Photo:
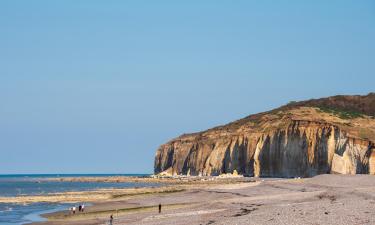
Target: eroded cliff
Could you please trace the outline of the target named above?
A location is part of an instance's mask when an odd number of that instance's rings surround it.
[[[218,127],[199,133],[183,135],[159,147],[156,153],[154,170],[156,174],[161,172],[172,175],[217,175],[236,171],[240,174],[251,176],[293,177],[304,177],[327,173],[356,174],[375,174],[375,120],[372,114],[373,109],[361,103],[362,107],[371,113],[363,114],[367,111],[350,111],[346,108],[351,104],[341,104],[344,100],[341,95],[338,101],[334,97],[328,98],[332,108],[327,107],[327,102],[323,101],[322,106],[312,100],[306,102],[309,104],[293,103],[269,112],[253,115],[226,125]],[[366,104],[373,104],[375,100],[375,95],[370,94],[359,99],[366,98]],[[345,111],[341,110],[342,105],[346,106]],[[359,101],[356,97],[349,101]]]

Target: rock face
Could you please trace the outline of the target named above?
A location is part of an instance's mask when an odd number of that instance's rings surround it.
[[[217,175],[236,172],[249,176],[276,177],[307,177],[327,173],[354,174],[375,174],[375,121],[373,113],[374,109],[366,105],[375,105],[375,94],[370,94],[366,96],[338,96],[327,98],[328,102],[324,99],[313,100],[289,104],[269,112],[253,115],[237,121],[202,132],[191,134],[186,134],[174,139],[163,145],[156,151],[154,170],[156,174],[161,173],[173,175]],[[352,105],[357,105],[358,100],[362,109],[358,110]]]

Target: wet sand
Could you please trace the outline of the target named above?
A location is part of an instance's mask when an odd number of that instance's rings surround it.
[[[44,215],[50,221],[35,224],[42,225],[63,225],[68,224],[79,225],[88,224],[92,225],[107,224],[112,213],[114,217],[114,224],[142,224],[146,225],[163,224],[230,224],[323,224],[375,224],[375,176],[365,175],[321,175],[312,178],[300,179],[259,179],[255,181],[251,179],[245,179],[241,181],[231,182],[227,181],[189,185],[176,184],[172,186],[176,191],[129,195],[120,196],[95,202],[93,206],[87,207],[85,212],[71,215],[66,211]],[[158,203],[162,203],[162,213],[158,213]]]

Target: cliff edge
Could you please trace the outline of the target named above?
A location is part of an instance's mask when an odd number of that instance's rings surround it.
[[[375,174],[375,92],[364,96],[357,95],[353,96],[343,95],[298,102],[292,102],[286,105],[268,112],[251,115],[223,126],[219,126],[202,132],[182,135],[160,146],[157,151],[155,157],[154,174],[160,173],[172,175],[217,175],[231,173],[236,173],[248,176],[281,177],[308,177],[320,174],[330,173],[347,174]]]

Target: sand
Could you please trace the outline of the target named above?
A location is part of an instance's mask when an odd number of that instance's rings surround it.
[[[236,182],[226,182],[220,183],[185,185],[180,191],[165,193],[152,193],[136,195],[130,195],[118,198],[108,199],[95,202],[93,206],[87,208],[85,213],[80,213],[70,216],[68,212],[62,212],[45,215],[50,221],[33,224],[56,225],[63,225],[67,224],[78,225],[88,224],[92,225],[107,224],[112,213],[114,217],[114,224],[160,225],[177,224],[200,224],[204,225],[213,224],[289,224],[309,224],[313,225],[320,224],[375,224],[375,176],[365,175],[322,175],[311,178],[301,179],[259,179],[255,181],[251,179],[246,179]],[[162,203],[162,213],[158,213],[158,203]],[[181,184],[176,184],[175,189],[182,188]]]

